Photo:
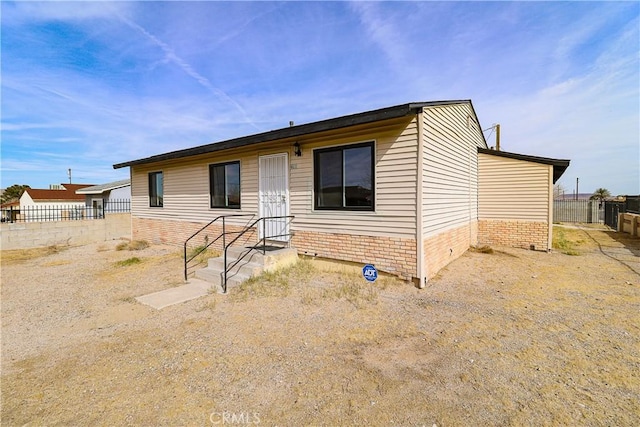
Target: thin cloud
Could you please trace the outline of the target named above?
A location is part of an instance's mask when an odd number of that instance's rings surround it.
[[[571,166],[560,183],[570,188],[575,177],[579,177],[585,188],[627,188],[629,192],[638,192],[640,184],[638,130],[640,126],[640,113],[637,102],[640,95],[637,90],[629,91],[637,77],[628,66],[614,69],[598,69],[580,78],[572,78],[541,90],[531,96],[514,99],[502,99],[492,105],[484,105],[485,109],[502,124],[502,150],[552,157],[572,159]],[[493,146],[493,139],[488,143]]]
[[[368,2],[351,2],[351,9],[356,12],[364,28],[374,42],[388,59],[392,68],[399,69],[407,65],[407,57],[404,50],[404,36],[401,27],[397,27],[395,21],[387,14],[380,12],[380,4]]]
[[[101,1],[69,1],[65,2],[57,1],[40,1],[36,2],[28,1],[18,1],[14,2],[2,2],[3,25],[10,24],[10,25],[26,23],[37,21],[56,21],[79,22],[96,19],[110,19],[115,17],[128,15],[131,11],[132,3],[120,1],[103,2]]]
[[[229,41],[235,38],[239,35],[248,30],[252,24],[265,16],[274,12],[284,7],[284,4],[276,4],[275,6],[257,14],[244,19],[242,23],[236,25],[235,28],[217,39],[214,45],[220,45]]]
[[[286,126],[290,119],[299,124],[411,101],[471,98],[484,128],[495,122],[501,123],[504,149],[520,153],[572,159],[567,178],[579,175],[586,188],[596,183],[615,191],[638,191],[638,27],[638,6],[630,3],[545,3],[531,2],[487,3],[433,2],[339,3],[184,2],[2,3],[2,178],[25,183],[62,181],[69,166],[77,177],[103,176],[94,183],[118,179],[124,171],[112,172],[111,164]]]
[[[52,165],[45,160],[33,167],[28,166],[34,162],[20,163],[18,156],[26,155],[34,160],[44,156],[42,148],[50,146],[50,153],[72,152],[75,159],[84,165],[91,165],[98,170],[110,169],[112,164],[128,159],[137,158],[194,145],[212,142],[216,134],[223,138],[238,131],[237,114],[222,107],[214,110],[209,100],[187,95],[181,98],[140,98],[134,95],[112,92],[109,87],[92,81],[81,75],[72,77],[54,74],[43,75],[34,69],[33,74],[26,72],[18,78],[10,74],[3,76],[3,84],[10,88],[13,112],[10,116],[4,115],[2,124],[3,152],[2,167],[3,173],[21,171],[28,181],[36,175],[24,175],[33,172],[45,173]],[[33,116],[34,123],[24,123],[20,117]],[[20,164],[15,168],[8,168],[13,164]],[[41,86],[52,90],[40,90]]]
[[[255,128],[259,129],[250,118],[246,110],[235,100],[222,90],[216,87],[206,78],[193,69],[191,65],[178,56],[172,48],[142,27],[129,19],[122,17],[122,21],[132,28],[138,31],[160,48],[165,53],[165,61],[173,63],[182,69],[188,75],[196,80],[197,82],[216,96],[235,107],[242,115],[245,118],[246,122]]]

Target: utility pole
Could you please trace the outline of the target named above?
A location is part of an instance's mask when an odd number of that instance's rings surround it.
[[[578,200],[578,193],[579,183],[579,179],[577,176],[576,181],[576,194],[575,199]]]
[[[68,171],[69,184],[73,183],[72,182],[71,168],[69,168]]]
[[[496,150],[499,151],[500,151],[500,124],[496,124],[495,126],[496,132]]]

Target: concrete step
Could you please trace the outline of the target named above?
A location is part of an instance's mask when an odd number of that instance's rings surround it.
[[[205,268],[196,271],[194,276],[198,279],[203,280],[211,284],[217,290],[223,288],[224,276],[222,270],[211,269],[209,268]],[[228,273],[227,280],[227,289],[237,286],[250,278],[250,276],[239,273]]]
[[[227,264],[230,265],[235,262],[236,259],[242,257],[240,263],[245,264],[249,263],[263,266],[266,270],[270,270],[274,268],[292,264],[297,262],[297,249],[285,248],[276,251],[268,252],[263,255],[261,251],[253,250],[231,250],[231,247],[227,254]],[[216,260],[219,258],[223,264],[224,262],[224,255],[219,256],[221,257],[209,259],[209,265],[219,266]]]
[[[262,264],[266,266],[272,264],[278,260],[291,256],[297,257],[297,250],[292,248],[271,246],[267,246],[267,248],[264,252],[264,255],[262,249],[254,249],[243,247],[230,247],[227,251],[227,256],[229,260],[233,258],[237,259],[241,257],[245,260]]]
[[[232,274],[240,273],[249,277],[260,274],[264,269],[261,263],[257,262],[251,262],[247,260],[248,257],[239,261],[233,258],[228,258],[227,263],[228,273],[234,273]],[[224,270],[224,257],[209,258],[207,268],[220,271]]]
[[[294,264],[298,259],[296,249],[290,248],[268,247],[263,255],[263,250],[240,247],[230,247],[227,252],[227,289],[236,286],[250,278],[259,275],[264,271],[271,271],[278,268]],[[208,260],[208,267],[195,271],[195,277],[208,282],[217,287],[222,287],[224,280],[224,255],[216,258],[212,258]],[[242,257],[237,263],[238,257]]]
[[[136,297],[136,300],[159,310],[166,307],[195,299],[207,295],[212,287],[211,283],[192,278],[187,284],[180,286],[163,290],[146,295]]]

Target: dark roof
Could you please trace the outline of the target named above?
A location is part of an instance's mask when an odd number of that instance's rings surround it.
[[[76,194],[76,191],[83,188],[92,186],[89,184],[62,184],[65,189],[33,189],[29,188],[25,190],[34,201],[38,200],[43,201],[82,201],[86,198],[82,195]]]
[[[107,191],[127,186],[131,184],[130,179],[121,180],[109,183],[87,187],[76,191],[77,194],[101,194]]]
[[[131,166],[210,153],[227,149],[240,147],[287,138],[293,138],[313,133],[337,129],[357,125],[366,124],[388,119],[393,119],[416,114],[420,112],[422,108],[442,105],[469,104],[474,112],[475,119],[478,120],[470,100],[454,100],[450,101],[415,102],[365,112],[284,128],[195,147],[161,154],[141,159],[120,163],[112,165],[116,169]]]
[[[4,203],[0,205],[0,208],[4,209],[16,206],[20,207],[20,203],[19,199],[15,199],[15,200]]]
[[[553,166],[553,183],[555,184],[569,166],[570,160],[560,159],[556,159],[541,157],[520,154],[490,149],[478,148],[479,153],[487,154],[502,157],[544,164]]]

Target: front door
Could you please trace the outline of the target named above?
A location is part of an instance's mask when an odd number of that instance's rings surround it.
[[[289,214],[288,168],[288,156],[286,152],[281,154],[259,156],[259,213],[261,217],[283,217]],[[259,228],[260,238],[266,237],[267,239],[288,242],[289,240],[289,220],[286,218],[273,218],[264,221]]]

